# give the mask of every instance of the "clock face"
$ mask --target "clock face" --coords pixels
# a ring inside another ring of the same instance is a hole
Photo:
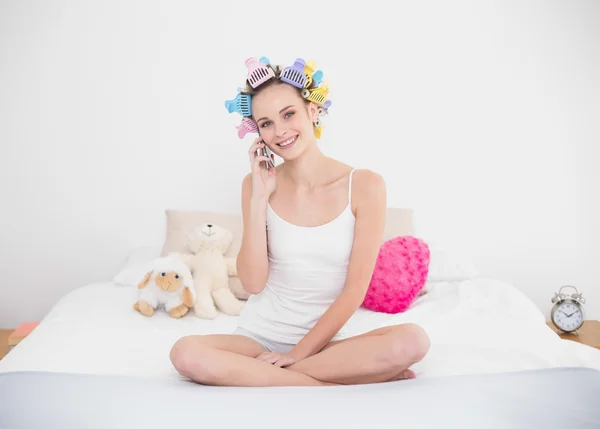
[[[582,325],[583,321],[583,314],[581,310],[577,305],[567,302],[559,305],[555,310],[553,317],[553,321],[557,327],[564,331],[568,332],[573,331],[577,329]]]

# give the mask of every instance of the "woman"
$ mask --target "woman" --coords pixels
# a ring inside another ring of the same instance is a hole
[[[171,351],[171,361],[180,374],[202,384],[236,386],[332,385],[374,383],[415,377],[409,367],[422,359],[429,349],[429,339],[421,327],[411,324],[384,327],[350,338],[342,338],[342,328],[361,304],[368,287],[382,240],[386,210],[386,187],[380,175],[368,170],[356,169],[324,155],[318,147],[315,128],[319,115],[319,105],[302,97],[299,88],[280,79],[281,69],[268,66],[275,76],[253,88],[249,79],[244,94],[251,96],[251,115],[261,134],[248,149],[251,171],[242,182],[243,239],[237,260],[238,275],[244,287],[251,295],[240,318],[237,330],[232,335],[209,335],[187,336],[176,342]],[[266,146],[285,161],[277,167],[267,168],[268,157],[256,153]]]

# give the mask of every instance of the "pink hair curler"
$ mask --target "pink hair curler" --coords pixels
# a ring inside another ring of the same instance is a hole
[[[243,139],[247,133],[258,133],[258,127],[256,123],[253,119],[245,117],[244,116],[240,125],[235,127],[238,129],[238,138]]]
[[[293,65],[285,68],[281,74],[280,79],[282,81],[290,84],[301,89],[303,88],[306,82],[306,75],[304,71],[305,63],[303,59],[297,58]]]
[[[248,69],[248,74],[247,78],[251,86],[255,88],[260,85],[272,78],[275,77],[273,70],[266,66],[265,63],[260,62],[255,58],[248,58],[245,62]],[[264,60],[264,57],[260,59]]]

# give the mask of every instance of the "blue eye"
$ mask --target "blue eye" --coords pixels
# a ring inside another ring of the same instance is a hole
[[[270,125],[271,121],[264,121],[266,122],[262,122],[260,125],[261,128],[264,128]],[[296,113],[292,111],[288,112],[286,112],[284,116],[287,119]]]

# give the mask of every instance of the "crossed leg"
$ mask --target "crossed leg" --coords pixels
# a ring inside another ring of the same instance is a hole
[[[322,382],[304,374],[277,367],[256,358],[259,354],[265,351],[264,347],[254,340],[241,335],[225,335],[186,336],[177,341],[171,349],[170,358],[175,368],[181,375],[201,384],[224,386],[320,386],[331,384]]]
[[[296,371],[322,381],[338,384],[360,384],[375,383],[410,378],[414,378],[414,373],[408,368],[423,359],[429,349],[430,344],[428,336],[422,328],[414,324],[402,324],[377,329],[361,335],[330,343],[320,352],[286,368],[292,371]]]
[[[409,368],[425,356],[429,348],[429,340],[422,328],[413,324],[404,324],[377,329],[358,336],[330,343],[318,353],[285,368],[280,368],[255,358],[266,350],[257,342],[241,335],[223,335],[189,336],[178,340],[171,350],[171,361],[179,373],[201,384],[236,386],[330,385],[335,384],[361,384],[383,382],[415,376]]]

